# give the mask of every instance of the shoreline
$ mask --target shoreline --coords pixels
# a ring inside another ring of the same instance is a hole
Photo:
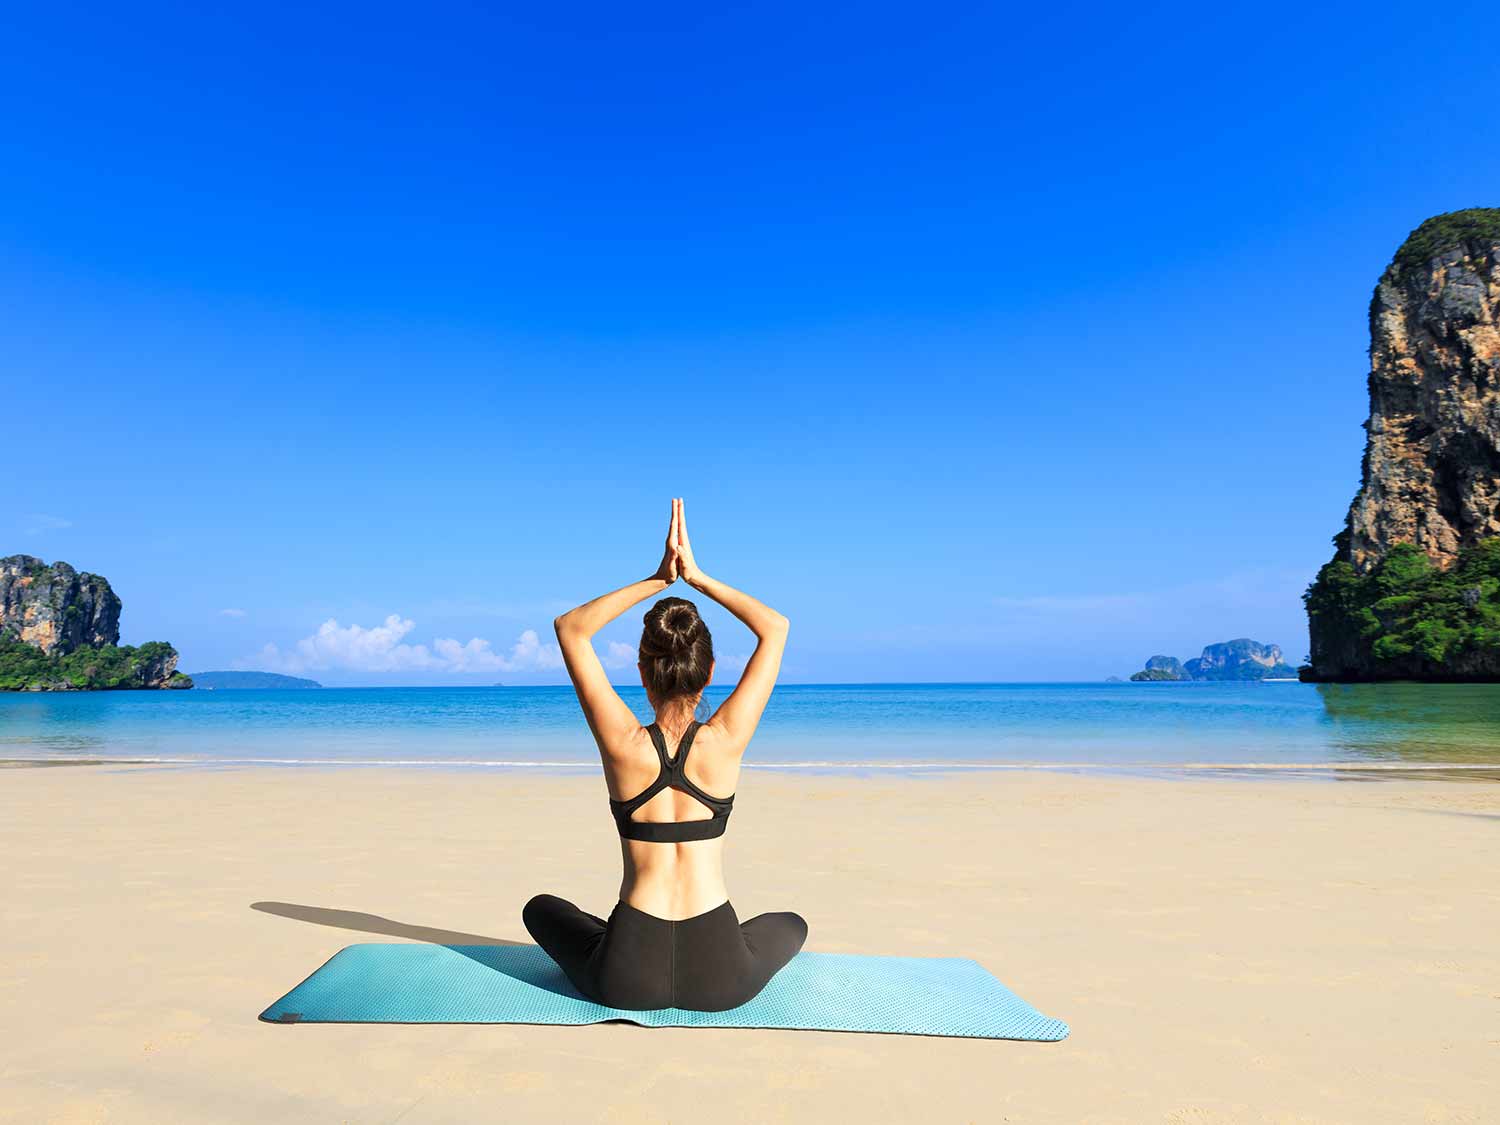
[[[1109,763],[1089,762],[813,762],[744,762],[744,770],[832,777],[857,777],[861,775],[933,777],[960,774],[1029,773],[1165,779],[1252,778],[1346,779],[1366,775],[1383,780],[1500,781],[1500,763],[1446,762],[1359,762],[1339,761],[1284,763],[1256,762]],[[511,773],[522,775],[571,777],[598,772],[599,763],[533,760],[270,758],[107,757],[75,758],[33,756],[29,757],[0,757],[0,770],[64,767],[140,767],[144,769],[221,771],[246,769],[293,770],[404,770]]]

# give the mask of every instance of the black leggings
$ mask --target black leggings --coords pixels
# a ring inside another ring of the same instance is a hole
[[[696,917],[674,921],[659,918],[618,901],[607,922],[558,897],[544,894],[532,898],[523,909],[523,925],[581,993],[598,1003],[631,1011],[672,1007],[701,1011],[722,1011],[750,1001],[803,946],[808,928],[801,916],[787,912],[761,914],[741,925],[729,901]]]

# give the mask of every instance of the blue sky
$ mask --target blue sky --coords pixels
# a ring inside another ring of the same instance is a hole
[[[1370,287],[1405,234],[1430,213],[1500,203],[1500,145],[1491,105],[1500,59],[1473,39],[1494,13],[1462,2],[1424,11],[1380,5],[1138,6],[762,6],[753,10],[326,6],[183,15],[180,7],[14,12],[0,54],[0,305],[8,468],[0,553],[27,552],[107,574],[125,600],[124,640],[170,639],[187,667],[277,667],[336,683],[560,682],[548,635],[555,612],[655,568],[670,495],[684,495],[701,564],[786,611],[794,622],[788,681],[1094,679],[1241,634],[1306,652],[1299,594],[1323,560],[1358,481]],[[601,635],[600,648],[628,681],[638,613]],[[721,614],[712,618],[726,670],[750,650],[749,634]]]

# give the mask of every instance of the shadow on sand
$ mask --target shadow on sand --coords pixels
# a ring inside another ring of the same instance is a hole
[[[445,947],[487,968],[524,984],[576,1000],[586,1000],[545,953],[531,943],[405,923],[369,913],[271,901],[250,903],[252,909],[268,914],[335,928],[394,937]],[[263,1015],[263,1019],[278,1022],[276,1018]]]
[[[369,913],[272,901],[261,901],[249,904],[254,910],[299,921],[360,932],[371,933],[448,946],[527,946],[531,943],[405,923]]]

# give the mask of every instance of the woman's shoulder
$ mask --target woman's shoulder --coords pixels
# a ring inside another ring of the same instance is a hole
[[[625,726],[609,732],[596,732],[596,742],[606,758],[618,760],[628,760],[641,757],[643,752],[647,755],[655,755],[652,740],[646,726],[637,723],[632,726]]]
[[[701,746],[707,755],[724,758],[737,759],[742,756],[746,748],[747,742],[742,741],[730,728],[713,718],[699,725],[693,744],[695,754]]]

